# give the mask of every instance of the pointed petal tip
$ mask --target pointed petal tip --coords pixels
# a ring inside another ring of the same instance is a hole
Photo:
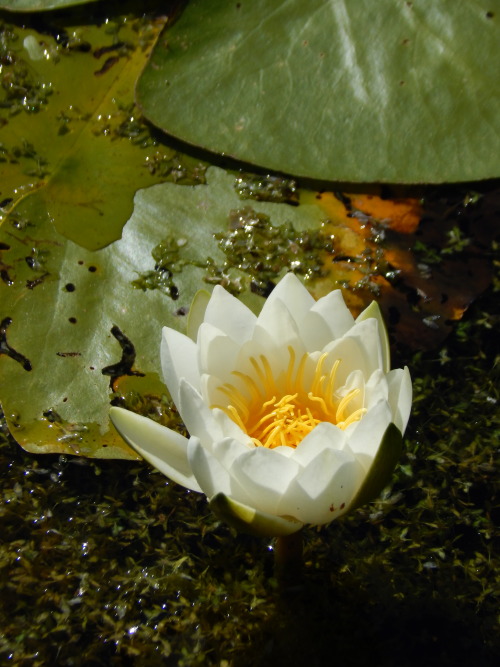
[[[378,330],[381,347],[384,373],[388,373],[390,370],[390,350],[389,339],[384,318],[379,305],[376,301],[372,301],[360,314],[356,319],[356,322],[360,322],[372,318],[376,320],[378,324]]]
[[[143,458],[165,475],[175,482],[192,490],[202,492],[191,470],[187,456],[187,447],[188,441],[186,437],[148,418],[118,407],[111,407],[110,412],[110,419],[122,438]]]

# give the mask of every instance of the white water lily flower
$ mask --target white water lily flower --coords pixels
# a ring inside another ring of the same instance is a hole
[[[263,535],[284,535],[297,531],[305,524],[326,524],[376,496],[387,482],[401,451],[402,438],[410,413],[412,390],[408,368],[390,371],[387,334],[377,304],[373,303],[354,321],[338,289],[316,302],[294,274],[288,273],[270,295],[258,317],[221,287],[216,286],[209,300],[195,341],[171,328],[163,329],[161,356],[164,379],[191,437],[187,438],[148,419],[120,408],[111,408],[111,418],[118,431],[133,448],[168,477],[190,489],[205,493],[216,513],[235,526]]]

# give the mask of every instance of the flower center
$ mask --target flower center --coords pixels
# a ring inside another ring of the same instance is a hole
[[[255,372],[254,376],[237,371],[232,371],[242,382],[245,393],[232,384],[227,383],[218,388],[229,400],[228,405],[213,405],[226,413],[244,432],[248,434],[256,445],[271,448],[282,446],[297,447],[304,437],[314,429],[316,425],[324,421],[332,423],[343,429],[361,418],[366,411],[365,407],[348,410],[353,400],[359,393],[360,389],[355,388],[342,397],[336,396],[334,391],[335,379],[340,360],[336,360],[329,371],[323,374],[323,367],[328,354],[323,352],[316,363],[312,380],[305,385],[304,373],[308,355],[304,353],[295,371],[295,352],[292,346],[288,346],[290,359],[286,373],[279,383],[273,374],[270,363],[265,355],[260,355],[258,360],[251,356],[250,362]]]

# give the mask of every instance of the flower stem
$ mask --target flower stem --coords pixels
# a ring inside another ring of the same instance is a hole
[[[291,589],[302,584],[303,552],[303,546],[302,531],[300,530],[290,535],[277,537],[274,546],[274,563],[275,575],[280,585],[284,589]]]

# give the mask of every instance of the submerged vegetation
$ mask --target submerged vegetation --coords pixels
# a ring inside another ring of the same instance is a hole
[[[303,586],[282,596],[273,577],[271,541],[236,534],[213,517],[201,495],[184,491],[144,463],[88,460],[63,456],[33,456],[22,451],[3,429],[0,452],[0,467],[4,472],[0,514],[0,582],[1,656],[11,664],[112,665],[243,665],[324,664],[333,654],[345,665],[369,663],[376,665],[453,665],[459,659],[493,666],[500,653],[498,607],[500,589],[498,447],[500,433],[497,332],[500,323],[498,266],[493,286],[473,305],[439,351],[413,354],[410,361],[415,391],[414,407],[405,442],[405,452],[391,485],[377,501],[327,528],[305,530],[305,578]]]

